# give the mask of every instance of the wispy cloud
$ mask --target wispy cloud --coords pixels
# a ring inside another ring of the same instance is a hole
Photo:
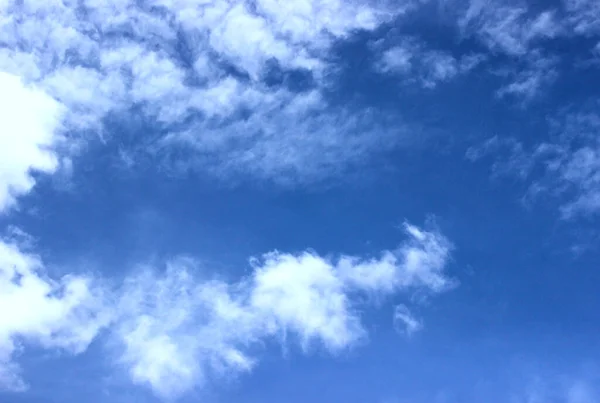
[[[416,83],[426,88],[433,88],[440,84],[451,80],[472,70],[485,60],[485,56],[480,54],[469,54],[456,57],[449,52],[430,48],[424,43],[414,38],[406,37],[392,44],[387,49],[383,50],[375,66],[376,70],[382,73],[396,75],[408,83]]]
[[[423,328],[423,323],[413,315],[408,307],[404,305],[399,305],[395,307],[394,314],[394,324],[399,331],[409,336]]]
[[[566,113],[552,124],[549,133],[548,141],[527,146],[515,138],[492,138],[480,146],[471,148],[467,153],[467,157],[474,161],[490,155],[494,160],[491,173],[496,176],[515,175],[529,184],[528,197],[533,198],[542,194],[553,195],[560,202],[560,210],[563,218],[573,218],[579,215],[597,214],[600,210],[600,145],[596,136],[600,128],[600,117],[594,112],[581,111]]]
[[[576,33],[588,36],[597,35],[600,31],[600,5],[596,2],[592,0],[565,0],[564,2],[568,15],[568,21]]]
[[[473,35],[493,51],[500,52],[513,56],[522,56],[535,47],[539,41],[557,36],[562,29],[554,11],[548,10],[532,14],[526,5],[514,5],[499,3],[490,3],[486,1],[470,1],[469,6],[459,20],[459,24],[465,35]]]
[[[524,392],[515,393],[511,401],[518,403],[541,403],[550,401],[564,403],[592,403],[597,401],[598,397],[598,391],[592,385],[591,379],[583,378],[576,378],[565,376],[560,379],[554,375],[549,377],[539,378],[529,383]]]
[[[426,88],[433,88],[440,84],[466,75],[485,62],[486,71],[503,77],[505,81],[497,91],[497,95],[501,97],[510,96],[526,103],[536,98],[558,78],[560,57],[548,47],[551,42],[569,35],[569,31],[555,10],[532,11],[526,4],[491,3],[483,1],[470,1],[465,4],[453,1],[454,9],[447,12],[445,24],[450,20],[454,20],[456,32],[448,31],[448,35],[455,35],[454,44],[445,49],[412,35],[401,36],[399,40],[381,39],[376,47],[380,54],[375,65],[376,70],[382,73],[395,75],[410,84],[416,83]],[[470,40],[469,45],[461,49],[456,43],[466,44]],[[465,48],[476,49],[475,51],[465,52]],[[473,47],[473,41],[479,44]]]
[[[557,79],[559,74],[558,65],[559,61],[556,57],[544,56],[535,50],[527,55],[517,68],[507,70],[501,74],[507,76],[510,81],[499,89],[497,93],[500,97],[513,96],[525,104],[537,97],[547,89]]]
[[[147,143],[149,152],[169,153],[172,138],[188,141],[190,164],[224,176],[243,172],[266,180],[310,181],[336,173],[336,169],[363,160],[381,145],[394,143],[381,140],[371,113],[344,107],[331,107],[321,95],[320,82],[329,65],[329,50],[332,44],[360,30],[372,30],[410,6],[389,8],[365,2],[320,1],[306,0],[292,3],[268,1],[210,1],[201,3],[163,0],[146,3],[122,0],[104,1],[87,0],[83,2],[4,2],[1,6],[2,20],[0,69],[21,78],[26,83],[32,83],[64,106],[64,124],[72,138],[83,140],[90,131],[101,132],[106,142],[116,134],[103,130],[106,117],[139,111],[156,131],[139,139],[139,149]],[[307,92],[298,93],[281,86],[269,86],[265,80],[274,66],[285,71],[302,71],[313,80]],[[366,153],[359,159],[354,154],[359,152]]]

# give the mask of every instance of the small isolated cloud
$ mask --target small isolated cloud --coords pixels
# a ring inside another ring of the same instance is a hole
[[[395,328],[402,333],[410,337],[413,333],[420,331],[423,327],[423,323],[413,315],[408,307],[404,305],[399,305],[395,307],[393,319]]]
[[[531,153],[526,150],[521,142],[514,138],[501,138],[495,135],[479,145],[471,147],[466,151],[466,156],[470,161],[475,162],[491,155],[495,157],[491,167],[491,177],[496,178],[508,175],[515,175],[521,179],[525,180],[530,174],[536,163],[535,159],[531,157]]]
[[[376,70],[382,73],[395,75],[402,78],[409,83],[417,83],[426,88],[434,88],[440,83],[446,82],[460,75],[466,74],[484,61],[485,56],[476,54],[469,54],[457,57],[446,51],[430,49],[424,44],[413,38],[405,38],[382,52],[375,66]]]
[[[517,68],[506,71],[502,74],[508,78],[510,82],[501,87],[497,93],[498,96],[503,97],[511,96],[523,101],[525,104],[535,98],[557,79],[558,76],[557,59],[552,57],[542,55],[537,52],[531,52],[525,59],[522,66]]]

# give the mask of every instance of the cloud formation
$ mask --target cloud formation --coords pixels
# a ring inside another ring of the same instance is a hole
[[[534,5],[524,1],[508,2],[491,2],[483,0],[457,0],[449,2],[434,2],[439,5],[438,14],[432,12],[425,21],[435,23],[440,32],[434,35],[420,32],[416,34],[409,29],[405,34],[400,24],[390,36],[376,41],[385,43],[385,47],[377,46],[375,69],[382,73],[397,76],[401,82],[421,85],[429,89],[466,75],[477,66],[483,66],[478,71],[501,79],[495,95],[523,105],[539,99],[550,90],[558,79],[569,70],[568,66],[576,64],[575,70],[584,70],[597,64],[597,47],[600,42],[599,33],[598,5],[593,1],[583,0],[566,0],[554,5]],[[576,59],[562,50],[566,41],[572,41],[578,50]],[[588,48],[578,51],[582,45]]]
[[[401,77],[408,83],[417,83],[425,88],[433,89],[439,84],[466,74],[475,68],[485,60],[485,55],[472,53],[456,57],[449,52],[435,49],[430,49],[427,45],[412,37],[407,37],[394,42],[392,46],[382,51],[378,61],[375,67],[377,71],[387,74],[393,74]]]
[[[365,260],[357,257],[344,256],[335,260],[309,252],[294,254],[273,252],[251,261],[253,271],[248,277],[233,283],[216,280],[200,281],[194,276],[197,268],[194,262],[187,259],[170,262],[163,274],[153,270],[145,271],[127,282],[118,311],[122,314],[116,319],[115,336],[121,346],[119,360],[134,382],[148,386],[162,397],[173,397],[199,386],[208,378],[249,371],[257,363],[256,348],[266,341],[273,340],[283,343],[297,343],[305,353],[319,347],[334,354],[366,340],[367,333],[361,323],[359,307],[364,302],[360,295],[365,293],[382,298],[398,293],[423,292],[435,294],[449,289],[457,284],[444,273],[452,246],[440,233],[406,225],[407,241],[394,251],[384,251],[379,258]],[[414,319],[405,315],[409,332],[414,332],[420,327]],[[396,311],[396,319],[402,319]]]
[[[493,158],[492,176],[516,176],[528,185],[527,199],[535,199],[541,195],[550,195],[560,203],[560,211],[563,218],[570,219],[579,216],[594,215],[600,213],[600,146],[597,135],[600,130],[600,117],[591,106],[577,112],[569,111],[551,123],[548,141],[527,145],[512,137],[505,138],[493,137],[482,144],[468,150],[467,157],[473,161],[486,157]]]
[[[62,105],[38,88],[27,85],[17,76],[0,72],[0,109],[1,113],[0,124],[0,188],[0,213],[15,205],[18,196],[28,193],[34,186],[36,181],[33,172],[51,173],[55,172],[59,164],[59,160],[53,148],[58,146],[61,140],[60,133],[60,127],[63,110]]]
[[[444,272],[453,246],[438,231],[421,229],[407,224],[405,228],[408,239],[395,250],[382,252],[379,258],[364,259],[347,256],[332,260],[309,251],[298,254],[272,252],[251,261],[252,274],[235,282],[200,278],[198,264],[190,258],[179,258],[168,262],[164,271],[146,267],[126,279],[124,284],[116,289],[101,288],[99,280],[72,274],[56,281],[48,278],[41,260],[9,240],[0,243],[0,310],[13,313],[0,319],[0,371],[3,389],[21,389],[25,387],[18,365],[18,352],[27,353],[29,346],[63,350],[75,354],[82,353],[104,328],[117,367],[126,371],[133,383],[149,387],[161,398],[173,398],[201,386],[210,379],[250,371],[259,360],[258,353],[262,344],[270,340],[284,344],[295,343],[306,353],[316,348],[335,353],[366,341],[367,333],[361,322],[360,307],[369,301],[360,295],[383,298],[399,293],[423,292],[433,294],[448,290],[457,284]],[[394,320],[404,320],[409,334],[421,327],[413,318],[396,310]]]
[[[82,353],[107,323],[109,313],[105,308],[104,296],[100,288],[96,287],[90,278],[78,275],[67,276],[55,281],[47,277],[44,265],[38,257],[20,249],[18,244],[9,240],[1,240],[0,245],[0,309],[2,313],[0,320],[0,387],[4,389],[21,390],[26,388],[26,383],[21,377],[20,370],[16,358],[28,345],[49,349],[59,349],[72,353]]]
[[[311,182],[343,171],[349,165],[360,163],[373,152],[395,146],[390,131],[397,135],[399,130],[380,127],[374,112],[349,105],[330,105],[322,94],[329,65],[329,52],[332,45],[360,30],[371,30],[405,11],[410,5],[390,8],[365,1],[307,0],[292,3],[266,0],[189,2],[162,0],[141,3],[132,0],[82,1],[38,1],[0,3],[1,27],[0,70],[18,76],[25,84],[34,83],[42,91],[64,106],[64,123],[71,141],[89,142],[89,133],[99,132],[105,142],[116,136],[110,129],[110,122],[120,115],[139,114],[149,127],[157,128],[136,140],[136,150],[124,150],[130,153],[142,150],[168,163],[173,152],[179,154],[177,165],[186,164],[220,176],[245,174],[282,183]],[[300,74],[306,77],[307,88],[293,90],[283,83],[273,86],[268,83],[278,71],[287,74]]]
[[[333,103],[329,97],[337,66],[332,53],[334,46],[360,32],[373,32],[391,22],[402,20],[420,5],[410,0],[391,6],[386,2],[326,0],[303,0],[290,3],[267,0],[253,1],[238,0],[197,2],[166,0],[139,2],[131,0],[81,1],[7,1],[0,4],[0,71],[18,78],[25,88],[34,88],[57,105],[41,105],[53,115],[35,113],[40,122],[28,121],[56,136],[58,126],[72,147],[53,157],[59,160],[99,136],[105,142],[120,144],[121,151],[133,165],[148,156],[173,169],[193,168],[229,180],[242,177],[288,185],[312,183],[341,175],[405,143],[412,131],[399,112],[387,117],[379,110],[356,104],[350,99]],[[415,35],[399,35],[397,40],[385,39],[385,46],[376,46],[375,70],[400,77],[401,81],[430,89],[473,72],[479,65],[503,79],[496,95],[530,102],[540,96],[561,74],[561,60],[551,46],[553,42],[575,36],[594,37],[597,33],[591,2],[565,1],[565,19],[554,9],[531,10],[526,4],[490,4],[480,1],[458,2],[447,16],[453,23],[458,44],[473,39],[481,46],[477,52],[458,52],[432,44]],[[127,127],[134,119],[144,121],[144,134]],[[39,139],[44,147],[54,144],[56,137]],[[41,171],[54,171],[53,162],[45,161]],[[122,146],[133,142],[119,137],[136,137],[132,149]],[[115,135],[114,121],[126,121]],[[3,203],[11,202],[4,190]]]

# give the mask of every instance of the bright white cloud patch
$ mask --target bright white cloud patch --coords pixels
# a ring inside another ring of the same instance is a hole
[[[33,172],[53,173],[58,167],[58,158],[52,149],[60,139],[57,131],[60,126],[62,108],[60,104],[41,90],[33,86],[29,86],[22,82],[18,76],[0,72],[0,213],[15,203],[16,197],[28,193],[33,187],[36,181]]]
[[[254,341],[252,320],[238,302],[232,300],[226,284],[217,282],[199,283],[193,276],[194,265],[185,260],[170,262],[164,275],[149,271],[144,272],[127,280],[123,290],[114,334],[122,349],[118,362],[128,371],[133,382],[150,387],[161,397],[173,397],[205,382],[208,372],[249,370],[253,362],[238,349]]]
[[[85,350],[106,322],[102,293],[94,287],[91,279],[80,276],[68,276],[56,281],[47,278],[43,263],[36,256],[23,251],[15,243],[8,241],[0,241],[0,316],[0,388],[18,390],[26,387],[17,363],[17,356],[30,345],[51,349],[60,349],[73,353],[79,353]]]
[[[124,288],[114,332],[120,364],[127,370],[135,383],[146,385],[163,397],[173,397],[199,386],[208,379],[225,374],[232,374],[250,370],[258,359],[254,353],[261,343],[270,339],[282,342],[297,341],[304,351],[320,346],[333,353],[350,347],[365,338],[366,332],[362,325],[359,310],[360,294],[366,292],[384,297],[392,293],[418,291],[432,293],[440,292],[455,284],[443,273],[452,246],[440,233],[426,231],[407,224],[406,229],[409,239],[396,250],[383,252],[381,258],[368,260],[346,256],[336,260],[327,259],[312,252],[293,254],[273,252],[252,261],[253,274],[233,284],[215,280],[202,281],[193,275],[198,266],[188,259],[170,262],[164,275],[150,269],[129,280]],[[412,317],[397,311],[395,320],[405,320],[408,332],[417,331],[421,324]]]

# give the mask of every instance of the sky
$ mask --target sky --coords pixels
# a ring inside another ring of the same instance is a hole
[[[130,402],[203,403],[600,403],[600,108],[600,2],[589,0],[0,0],[0,401],[10,403]]]

